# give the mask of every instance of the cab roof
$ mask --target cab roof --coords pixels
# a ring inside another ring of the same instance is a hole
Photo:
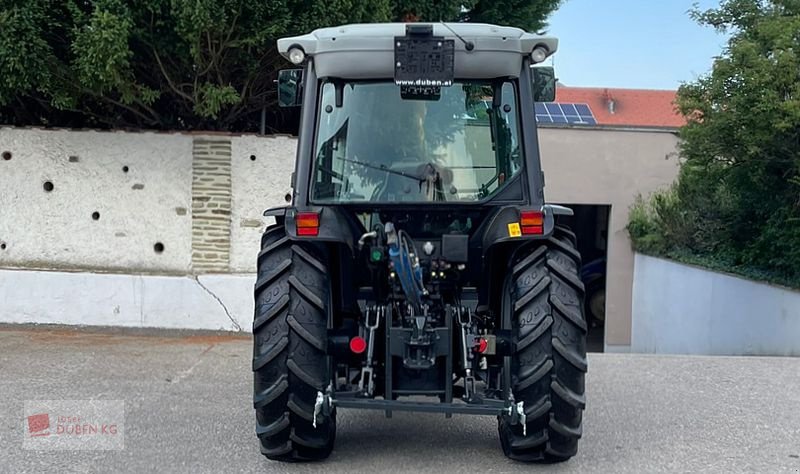
[[[374,24],[355,24],[318,29],[304,35],[278,39],[278,52],[288,59],[288,51],[296,46],[312,59],[317,77],[333,77],[347,79],[371,79],[392,78],[394,74],[394,38],[406,36],[406,27],[410,23],[378,23]],[[426,23],[432,26],[434,35],[454,40],[455,49],[454,62],[455,77],[462,79],[478,79],[519,76],[524,56],[528,55],[538,46],[546,47],[549,56],[557,51],[558,43],[556,38],[536,35],[516,28],[477,23]],[[468,51],[465,42],[471,42],[475,47]]]

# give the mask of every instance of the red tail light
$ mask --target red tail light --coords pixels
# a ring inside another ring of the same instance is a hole
[[[485,338],[481,337],[478,342],[477,351],[477,352],[482,353],[486,352],[486,351],[488,347],[488,342]]]
[[[522,234],[535,235],[539,235],[543,234],[544,226],[544,212],[537,210],[525,210],[520,212],[520,222]]]
[[[315,212],[299,212],[296,216],[296,220],[297,234],[300,236],[317,236],[319,231],[319,214]]]
[[[356,354],[361,354],[366,350],[367,344],[364,338],[360,337],[361,336],[356,336],[351,339],[349,345],[352,352]]]

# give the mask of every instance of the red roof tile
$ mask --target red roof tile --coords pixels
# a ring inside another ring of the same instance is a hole
[[[677,111],[674,104],[677,92],[668,90],[612,89],[608,88],[590,88],[559,86],[556,95],[556,103],[585,103],[590,107],[599,125],[611,125],[653,127],[679,127],[685,124],[685,120]],[[613,114],[609,107],[613,100]]]

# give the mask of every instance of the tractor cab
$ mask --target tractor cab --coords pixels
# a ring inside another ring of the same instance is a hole
[[[516,189],[505,194],[522,196],[531,190],[523,175],[528,155],[532,171],[539,168],[532,115],[522,112],[532,110],[531,102],[553,100],[556,81],[551,67],[531,67],[555,52],[558,41],[524,33],[516,29],[484,24],[417,24],[355,25],[317,30],[312,34],[279,40],[280,53],[303,69],[282,70],[278,78],[281,106],[304,105],[301,128],[302,152],[299,156],[294,200],[298,204],[390,204],[442,202],[463,204],[488,202],[509,186]],[[528,149],[526,155],[525,126],[530,127]]]

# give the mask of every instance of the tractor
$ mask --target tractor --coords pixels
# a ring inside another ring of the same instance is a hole
[[[582,432],[587,323],[584,313],[584,290],[575,234],[557,222],[560,216],[573,214],[570,208],[545,203],[534,103],[554,100],[556,85],[553,69],[541,64],[557,50],[558,40],[509,27],[464,23],[391,23],[343,25],[278,40],[278,52],[296,66],[279,72],[277,83],[280,106],[300,106],[296,162],[286,206],[268,209],[263,214],[275,220],[263,233],[257,264],[253,334],[254,407],[261,452],[269,459],[285,461],[323,460],[334,447],[337,411],[344,409],[380,410],[388,417],[402,411],[497,417],[500,442],[506,457],[523,462],[559,463],[575,455]]]

